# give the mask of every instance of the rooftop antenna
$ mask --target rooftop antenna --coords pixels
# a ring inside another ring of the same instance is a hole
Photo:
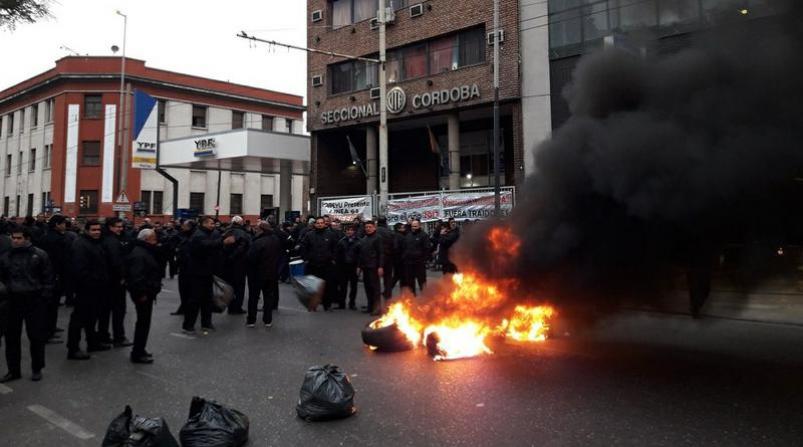
[[[77,56],[81,56],[81,54],[69,47],[65,45],[62,45],[58,48],[60,49],[72,53],[72,55]]]

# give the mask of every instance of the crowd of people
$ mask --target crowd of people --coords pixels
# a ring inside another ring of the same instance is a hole
[[[45,361],[45,345],[65,343],[61,335],[66,332],[67,359],[79,361],[92,359],[90,353],[131,346],[132,363],[153,363],[153,356],[146,349],[153,308],[165,277],[178,277],[180,305],[172,314],[183,316],[182,332],[193,335],[200,315],[200,329],[205,334],[215,330],[213,322],[213,283],[217,276],[232,286],[234,296],[226,308],[229,315],[245,315],[246,327],[255,328],[261,298],[263,325],[270,328],[279,302],[279,283],[290,281],[290,261],[297,257],[303,259],[306,273],[324,279],[323,310],[356,309],[357,281],[361,275],[368,301],[362,312],[379,315],[383,299],[390,299],[396,286],[408,289],[414,294],[426,287],[427,267],[434,260],[446,275],[457,270],[449,255],[451,246],[459,239],[460,229],[453,220],[437,223],[431,236],[426,233],[417,219],[389,227],[385,218],[344,222],[324,216],[277,225],[271,215],[253,225],[236,215],[227,224],[207,216],[194,220],[152,222],[147,218],[138,225],[114,217],[77,223],[72,219],[56,214],[48,219],[28,217],[22,222],[0,218],[0,337],[5,338],[8,372],[0,383],[21,378],[21,342],[23,325],[30,345],[32,380],[41,380]],[[125,321],[128,294],[136,312],[133,341],[127,339]],[[73,307],[66,330],[57,326],[60,305]]]

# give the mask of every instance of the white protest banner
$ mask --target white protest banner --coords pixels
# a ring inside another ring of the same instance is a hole
[[[495,205],[493,192],[480,192],[476,193],[466,192],[453,193],[445,192],[443,195],[443,217],[446,219],[453,218],[456,220],[486,219],[494,216],[494,211]],[[509,216],[513,208],[513,193],[509,190],[500,192],[501,216]]]
[[[407,223],[408,219],[417,219],[423,222],[435,221],[440,219],[442,215],[442,208],[440,195],[428,195],[388,200],[387,211],[387,215],[388,223],[392,225],[398,222]]]
[[[320,215],[328,215],[332,218],[336,218],[341,221],[348,222],[353,220],[356,216],[360,215],[364,218],[368,219],[372,218],[372,209],[373,201],[371,196],[362,196],[357,197],[326,199],[321,200],[320,205]]]

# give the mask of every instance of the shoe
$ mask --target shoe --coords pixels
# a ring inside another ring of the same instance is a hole
[[[210,324],[211,325],[206,326],[202,326],[201,329],[204,332],[212,332],[216,331],[216,330],[215,326]]]
[[[266,322],[265,324],[264,322],[264,327],[267,328],[273,327],[272,326],[272,322]]]
[[[0,379],[0,383],[6,383],[15,380],[22,378],[20,373],[13,373],[9,372],[4,376]]]
[[[153,357],[144,355],[138,355],[136,356],[132,355],[131,357],[131,361],[132,363],[143,364],[152,364],[154,361]]]
[[[133,342],[132,342],[126,338],[124,338],[113,342],[113,346],[116,348],[124,347],[133,346]]]
[[[65,330],[61,328],[56,327],[53,331],[54,333],[58,333],[66,331]]]
[[[60,337],[56,336],[51,336],[46,342],[46,344],[58,344],[63,343],[63,341]]]
[[[246,322],[246,327],[249,328],[255,328],[255,323],[251,322],[247,323]]]
[[[144,351],[142,355],[146,357],[151,357],[152,359],[153,355],[152,354],[146,351]]]
[[[112,346],[111,344],[101,343],[100,344],[94,345],[88,347],[87,352],[95,352],[106,351],[111,350]]]
[[[195,329],[194,328],[190,329],[182,328],[181,331],[183,334],[190,335],[195,335],[196,333]]]
[[[229,310],[228,313],[230,315],[239,315],[246,314],[246,311],[241,309],[237,309],[233,310]]]
[[[42,371],[34,371],[32,374],[31,379],[32,381],[37,382],[42,380],[43,376],[41,372]]]
[[[183,309],[180,308],[175,311],[170,313],[170,315],[184,315],[184,313]]]
[[[71,360],[88,360],[92,357],[87,353],[83,351],[79,350],[73,352],[69,352],[67,358]]]
[[[349,310],[357,310],[357,308],[356,304],[352,303],[351,302],[348,306]]]

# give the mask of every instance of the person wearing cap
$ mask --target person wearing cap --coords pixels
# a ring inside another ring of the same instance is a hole
[[[231,220],[231,226],[226,231],[227,234],[233,235],[235,239],[235,243],[225,247],[223,251],[225,261],[222,269],[223,273],[222,278],[231,285],[234,290],[234,298],[228,306],[228,313],[231,315],[238,315],[246,313],[243,309],[246,281],[246,257],[251,241],[251,237],[243,227],[243,218],[240,216],[234,216]]]

